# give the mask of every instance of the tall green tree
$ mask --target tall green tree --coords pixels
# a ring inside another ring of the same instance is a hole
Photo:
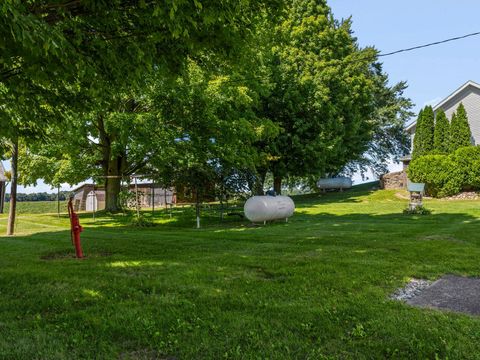
[[[80,145],[75,152],[79,153],[90,147],[82,147],[86,141],[95,142],[103,151],[101,166],[107,192],[107,209],[118,210],[117,200],[121,175],[127,175],[131,167],[125,164],[119,140],[132,126],[127,117],[137,117],[139,109],[135,108],[138,99],[129,98],[130,94],[145,86],[146,73],[162,74],[165,81],[182,73],[188,58],[200,58],[208,51],[222,57],[227,61],[235,58],[251,34],[251,30],[259,14],[275,10],[281,0],[223,1],[221,8],[216,2],[185,1],[176,0],[165,3],[154,2],[117,0],[105,2],[75,1],[60,2],[56,1],[33,0],[28,2],[12,1],[3,5],[0,10],[1,57],[0,66],[0,79],[5,91],[0,91],[1,111],[14,105],[15,99],[28,98],[46,89],[54,96],[53,107],[58,103],[66,106],[68,115],[61,118],[63,127],[70,133],[79,132],[85,136],[83,141],[72,140],[69,147]],[[5,122],[8,116],[0,116],[0,128],[13,128]],[[26,110],[19,118],[26,121],[30,113]],[[87,176],[98,174],[94,168]],[[135,169],[141,164],[143,160],[139,164],[132,163]],[[36,108],[44,106],[40,100]],[[208,62],[206,57],[200,61]]]
[[[145,79],[145,86],[139,91],[111,95],[106,105],[85,113],[72,113],[68,129],[59,125],[49,127],[49,138],[30,147],[26,152],[21,183],[32,184],[39,178],[43,178],[47,184],[78,183],[94,176],[99,184],[106,178],[106,208],[111,211],[118,210],[119,203],[118,198],[121,180],[128,180],[132,174],[145,174],[167,186],[185,186],[194,190],[199,201],[223,175],[231,173],[236,169],[253,169],[259,157],[253,143],[275,133],[275,127],[270,121],[256,117],[254,109],[258,94],[227,75],[220,75],[203,68],[197,62],[190,60],[183,73],[172,79],[165,79],[162,73],[154,74]]]
[[[434,136],[435,122],[433,108],[430,106],[426,106],[419,114],[417,121],[413,147],[412,158],[416,158],[425,155],[429,154],[433,151],[434,147]]]
[[[462,102],[458,107],[456,113],[453,114],[452,117],[450,129],[450,152],[453,152],[459,148],[472,145],[472,136],[470,128],[466,111]]]
[[[434,154],[448,154],[450,147],[450,123],[443,110],[439,109],[436,114],[435,119],[434,142]]]
[[[360,157],[349,162],[346,167],[342,170],[342,174],[348,175],[352,175],[357,172],[364,174],[369,171],[378,176],[388,172],[388,165],[392,159],[400,155],[403,155],[411,151],[409,138],[405,131],[405,124],[413,115],[411,109],[413,105],[410,99],[404,96],[404,92],[407,87],[406,82],[400,82],[391,86],[388,83],[388,76],[382,72],[380,64],[375,64],[378,69],[378,74],[375,79],[376,81],[374,101],[375,108],[370,120],[372,124],[372,136],[367,149]]]
[[[264,145],[264,149],[271,154],[270,160],[259,177],[263,178],[266,170],[274,173],[274,187],[277,193],[281,192],[282,180],[290,176],[311,177],[325,176],[337,174],[349,163],[359,159],[368,151],[376,128],[387,124],[383,121],[372,121],[377,105],[375,95],[379,93],[378,88],[385,86],[378,67],[374,66],[377,52],[372,48],[361,49],[352,34],[351,20],[339,21],[335,20],[330,9],[325,1],[311,0],[293,0],[271,32],[272,46],[267,50],[272,84],[272,90],[262,98],[262,114],[278,124],[282,131],[274,141]]]
[[[263,156],[254,144],[273,137],[278,133],[276,126],[268,119],[259,118],[254,110],[258,103],[258,92],[233,79],[239,74],[213,75],[203,69],[196,62],[191,62],[186,73],[173,84],[162,84],[156,92],[155,101],[161,121],[168,127],[170,135],[169,151],[161,156],[156,156],[152,159],[153,171],[159,174],[161,182],[180,187],[187,187],[194,190],[198,202],[205,196],[214,196],[214,184],[222,192],[232,187],[238,188],[246,172],[253,171]]]

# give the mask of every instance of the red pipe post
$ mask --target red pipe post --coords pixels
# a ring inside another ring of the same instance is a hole
[[[81,247],[80,234],[83,230],[82,226],[80,224],[78,214],[75,213],[73,209],[73,198],[71,197],[68,203],[68,211],[70,219],[71,227],[71,235],[72,243],[75,248],[77,258],[83,258],[83,252]]]

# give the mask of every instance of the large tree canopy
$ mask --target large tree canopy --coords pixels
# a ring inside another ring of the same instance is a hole
[[[406,132],[404,130],[406,121],[410,119],[413,114],[410,110],[413,106],[411,100],[405,97],[403,94],[407,86],[405,82],[401,82],[391,86],[388,85],[388,79],[387,75],[382,73],[380,65],[376,64],[379,74],[375,77],[376,83],[374,100],[375,108],[370,120],[372,124],[372,136],[368,145],[368,149],[356,159],[351,160],[342,172],[346,174],[352,174],[358,171],[363,174],[370,170],[376,175],[385,174],[388,170],[388,164],[392,159],[409,151],[409,143]]]
[[[132,97],[131,93],[144,88],[148,72],[165,78],[174,78],[181,73],[188,58],[196,58],[208,65],[207,53],[229,60],[235,59],[245,42],[250,36],[257,17],[261,14],[275,10],[282,1],[272,0],[223,1],[220,7],[217,2],[172,0],[165,2],[134,2],[126,0],[102,1],[59,1],[33,0],[28,2],[8,1],[0,9],[0,82],[0,100],[3,106],[0,111],[0,126],[4,129],[13,129],[12,134],[3,133],[2,136],[17,136],[17,124],[11,122],[12,112],[20,127],[32,122],[36,127],[34,133],[52,136],[57,131],[46,128],[46,120],[60,119],[65,130],[64,138],[71,140],[69,147],[77,145],[77,154],[90,149],[91,142],[102,149],[102,158],[90,166],[101,165],[104,176],[111,176],[106,180],[107,203],[111,210],[116,210],[115,201],[107,194],[118,195],[119,182],[110,178],[129,173],[146,161],[145,154],[139,155],[140,160],[125,164],[125,158],[119,149],[118,142],[129,148],[129,159],[135,158],[124,137],[135,136],[140,111],[146,110],[136,106],[144,99]],[[32,173],[24,176],[25,181],[32,181]],[[47,116],[38,116],[43,112],[47,112]]]
[[[21,181],[30,184],[40,177],[52,184],[64,182],[75,183],[96,175],[105,178],[107,210],[117,210],[121,178],[139,172],[148,173],[167,184],[182,182],[193,189],[207,188],[213,180],[227,187],[238,179],[248,181],[251,186],[261,187],[267,171],[273,172],[277,190],[281,189],[281,178],[296,176],[307,178],[336,174],[348,165],[364,167],[386,162],[389,155],[401,151],[404,139],[400,134],[411,102],[403,97],[404,83],[391,86],[377,61],[377,51],[372,48],[361,49],[352,34],[350,20],[336,21],[325,1],[293,0],[276,18],[263,8],[281,1],[275,0],[208,2],[173,0],[166,3],[117,1],[111,2],[70,1],[66,2],[31,1],[32,7],[16,1],[11,4],[24,27],[39,26],[38,36],[51,40],[35,41],[37,49],[30,55],[20,41],[4,55],[9,59],[17,58],[17,64],[4,60],[4,96],[10,101],[27,89],[39,99],[32,105],[46,113],[37,119],[59,119],[42,127],[44,138],[19,149],[25,159]],[[25,105],[19,113],[21,122],[28,118]],[[28,86],[16,87],[13,79],[25,80]]]
[[[49,138],[36,145],[30,145],[30,151],[25,152],[24,170],[21,179],[22,183],[34,183],[38,177],[51,184],[81,182],[97,174],[101,182],[105,180],[107,196],[106,205],[109,210],[117,210],[121,179],[128,180],[129,175],[142,173],[166,185],[186,186],[199,192],[239,170],[253,169],[261,157],[253,143],[276,134],[276,128],[271,122],[257,117],[254,109],[258,96],[256,92],[233,80],[230,75],[221,75],[204,70],[195,61],[189,61],[186,71],[173,80],[164,78],[161,74],[152,74],[147,78],[141,92],[126,93],[111,97],[107,107],[100,107],[88,113],[71,115],[68,128],[58,125],[49,127]]]
[[[383,161],[387,156],[381,152],[395,152],[399,146],[397,140],[379,145],[376,150],[372,142],[374,135],[387,134],[397,139],[401,138],[402,127],[398,124],[405,118],[402,112],[410,106],[409,100],[401,97],[405,84],[389,88],[387,78],[381,71],[381,67],[376,64],[376,51],[372,48],[361,49],[352,35],[350,20],[338,21],[334,19],[331,10],[324,1],[304,0],[294,0],[272,31],[269,66],[271,70],[272,91],[263,98],[263,115],[277,123],[282,130],[278,138],[265,146],[272,155],[270,163],[262,171],[270,170],[274,173],[276,191],[281,192],[281,178],[290,176],[313,177],[333,175],[339,172],[348,164],[363,159],[365,164],[365,154],[371,149],[373,162],[379,159]]]

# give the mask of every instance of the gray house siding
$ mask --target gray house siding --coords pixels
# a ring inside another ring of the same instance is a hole
[[[472,135],[472,145],[480,145],[480,85],[473,82],[469,81],[451,95],[434,107],[435,116],[439,109],[443,109],[447,117],[450,121],[453,114],[462,102],[464,106],[467,114]],[[413,140],[415,135],[416,123],[412,123],[407,129],[407,131],[410,135],[411,145],[411,150],[413,150]]]
[[[462,102],[467,113],[468,118],[470,127],[472,134],[472,141],[474,145],[480,144],[480,89],[470,86],[463,91],[454,96],[454,97],[439,107],[435,109],[435,114],[438,109],[443,109],[448,119],[450,120],[453,114]]]

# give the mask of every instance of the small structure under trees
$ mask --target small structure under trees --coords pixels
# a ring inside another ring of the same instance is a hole
[[[413,211],[417,209],[418,207],[422,207],[423,205],[423,196],[425,188],[425,184],[423,183],[413,183],[409,181],[407,187],[408,190],[410,194],[410,197],[409,210]]]
[[[6,192],[6,185],[7,179],[5,175],[5,170],[2,163],[0,161],[0,213],[3,213],[4,209],[4,205]]]
[[[167,189],[160,187],[156,184],[150,183],[139,183],[135,189],[135,184],[131,184],[127,187],[129,192],[133,192],[138,191],[138,197],[139,207],[162,206],[176,203],[176,195],[173,189]],[[75,211],[90,211],[105,210],[105,187],[92,184],[84,184],[73,190],[73,207]],[[135,202],[134,197],[131,201]],[[132,208],[136,205],[133,203]]]

